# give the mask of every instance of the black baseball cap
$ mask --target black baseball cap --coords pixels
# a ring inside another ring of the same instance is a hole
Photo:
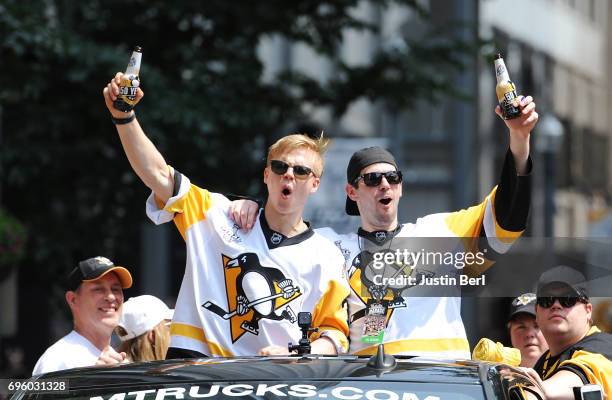
[[[539,278],[537,292],[537,297],[555,296],[578,297],[583,297],[588,299],[588,291],[585,276],[579,271],[573,268],[566,266],[557,266],[544,272]]]
[[[90,282],[98,279],[111,272],[115,272],[121,284],[122,288],[126,289],[132,287],[132,277],[129,271],[125,268],[121,266],[117,266],[106,257],[97,256],[79,262],[79,263],[69,274],[66,281],[66,290],[76,290],[82,282]]]
[[[536,298],[536,294],[532,293],[525,293],[512,300],[509,314],[507,320],[509,322],[517,315],[522,313],[530,315],[534,317],[536,316],[535,310]]]
[[[393,165],[397,171],[398,168],[395,159],[391,153],[379,146],[364,148],[354,153],[351,158],[347,167],[347,181],[349,184],[353,184],[360,174],[361,170],[370,165],[378,163],[387,163]],[[357,204],[347,196],[345,210],[348,215],[360,215]]]

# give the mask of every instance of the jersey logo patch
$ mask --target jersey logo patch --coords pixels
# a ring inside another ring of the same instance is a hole
[[[277,245],[281,243],[283,239],[283,238],[279,233],[275,232],[274,232],[270,238],[270,241],[275,245]]]
[[[368,251],[362,251],[353,259],[349,274],[349,283],[352,290],[359,298],[362,302],[365,308],[351,316],[351,323],[356,320],[364,317],[369,314],[371,307],[384,307],[386,316],[385,326],[387,325],[395,308],[402,308],[406,307],[405,301],[401,294],[406,287],[405,285],[377,285],[374,281],[374,275],[381,274],[385,276],[393,277],[409,270],[409,265],[389,265],[385,267],[391,269],[389,274],[373,267],[373,254]],[[411,275],[408,271],[406,275]],[[378,314],[384,314],[379,311]]]
[[[226,320],[230,320],[230,326],[232,341],[234,343],[247,332],[254,335],[259,335],[259,320],[266,319],[277,321],[287,320],[291,323],[296,323],[296,315],[288,304],[301,295],[300,288],[294,285],[292,279],[285,277],[281,271],[275,268],[261,266],[257,253],[244,253],[232,258],[222,254],[222,261],[224,269],[227,303],[231,311],[227,311],[210,301],[205,302],[202,306]]]
[[[242,242],[242,239],[238,233],[240,228],[235,222],[231,228],[229,228],[225,226],[221,228],[223,239],[227,242],[235,242],[239,243]]]
[[[334,241],[334,243],[338,248],[341,252],[346,262],[347,261],[348,261],[350,257],[350,250],[342,247],[342,241],[340,240],[336,240],[338,241]]]

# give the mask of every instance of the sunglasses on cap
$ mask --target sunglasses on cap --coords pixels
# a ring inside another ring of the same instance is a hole
[[[300,165],[295,165],[291,166],[286,162],[279,160],[271,160],[270,163],[271,170],[278,175],[282,175],[286,173],[290,167],[292,168],[294,176],[299,179],[306,179],[310,174],[314,174],[313,170],[308,167]]]
[[[549,296],[544,297],[538,297],[536,301],[538,306],[545,308],[550,308],[554,304],[555,300],[558,300],[560,305],[564,308],[570,308],[574,306],[578,302],[587,303],[587,299],[583,297],[565,297]]]
[[[356,187],[360,179],[363,179],[365,185],[371,187],[375,187],[381,184],[383,175],[389,184],[398,184],[402,182],[402,175],[401,171],[389,171],[387,172],[372,172],[361,175],[355,179],[354,184]]]

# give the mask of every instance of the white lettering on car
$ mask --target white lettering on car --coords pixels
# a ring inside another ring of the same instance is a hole
[[[343,386],[332,388],[330,393],[326,390],[321,390],[314,385],[300,384],[291,385],[283,384],[270,385],[264,384],[253,385],[249,384],[233,384],[225,386],[214,384],[207,388],[198,385],[183,387],[175,387],[134,391],[127,393],[128,400],[144,400],[149,398],[157,400],[176,399],[186,399],[185,395],[188,389],[188,399],[207,398],[219,396],[220,388],[222,395],[229,397],[241,397],[250,396],[265,397],[271,395],[275,397],[285,397],[289,396],[300,398],[317,397],[321,399],[330,398],[341,400],[421,400],[415,393],[399,392],[383,389],[373,389],[365,391],[359,388],[348,386]],[[126,400],[126,392],[112,394],[107,398],[100,396],[90,397],[90,400]],[[423,400],[440,400],[439,396],[428,395]],[[282,390],[287,388],[287,394]]]
[[[189,393],[189,397],[192,398],[203,398],[212,397],[217,395],[219,391],[219,385],[215,384],[215,385],[210,386],[209,391],[208,393],[199,393],[200,386],[194,386],[190,387]]]
[[[112,395],[108,400],[124,400],[125,398],[126,393],[116,393]],[[97,396],[95,397],[90,397],[90,400],[106,400],[101,396]]]
[[[155,398],[155,400],[163,400],[171,398],[177,399],[184,399],[184,396],[186,389],[182,387],[175,387],[173,388],[164,388],[158,389],[157,394]]]
[[[291,385],[288,392],[289,396],[300,397],[313,397],[317,395],[317,390],[316,386],[303,384]]]
[[[360,388],[348,387],[336,387],[338,388],[334,388],[331,392],[332,396],[341,400],[357,400],[361,398],[363,394],[363,390],[359,389]],[[354,393],[359,393],[351,396],[345,395],[342,393],[346,391],[351,391]]]
[[[234,397],[245,396],[251,395],[253,392],[253,387],[252,385],[244,384],[232,384],[234,385],[229,385],[225,387],[222,389],[222,393],[228,396]],[[245,389],[242,391],[236,391],[233,389]]]
[[[135,396],[135,399],[133,400],[144,400],[147,393],[154,393],[157,391],[153,389],[147,389],[149,390],[145,390],[130,392],[129,391],[128,396]]]
[[[396,393],[392,391],[386,390],[370,390],[366,392],[366,399],[371,400],[399,400],[399,395]],[[384,396],[379,396],[379,395],[383,395]]]
[[[266,384],[259,384],[257,390],[256,395],[259,396],[263,396],[268,392],[280,397],[284,397],[288,396],[284,393],[278,390],[278,388],[288,387],[287,386],[286,384],[279,384],[272,386],[268,387],[268,385]]]

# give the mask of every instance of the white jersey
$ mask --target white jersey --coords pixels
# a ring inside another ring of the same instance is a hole
[[[507,231],[497,224],[493,209],[496,188],[483,202],[468,209],[450,213],[433,214],[418,219],[415,223],[403,224],[394,232],[381,232],[339,235],[328,227],[316,231],[332,240],[345,256],[351,292],[348,303],[350,327],[350,352],[359,355],[376,353],[376,345],[362,341],[371,309],[380,308],[382,336],[386,352],[399,355],[417,355],[440,358],[470,358],[470,350],[460,313],[461,297],[421,297],[413,295],[415,287],[406,290],[405,284],[398,292],[391,287],[384,287],[383,292],[376,295],[375,291],[380,287],[366,277],[366,270],[372,266],[372,259],[366,260],[367,253],[363,244],[369,240],[380,242],[378,249],[387,248],[390,240],[401,238],[422,238],[445,237],[444,243],[448,248],[438,250],[444,252],[466,251],[475,244],[476,240],[466,244],[465,238],[478,238],[483,227],[488,246],[498,253],[505,253],[522,232]],[[462,273],[472,276],[480,274],[492,264],[487,260],[483,263],[467,266]],[[438,266],[443,270],[429,271],[439,276],[444,272],[444,266]]]
[[[227,215],[229,204],[227,197],[193,186],[184,175],[180,175],[178,192],[160,209],[152,193],[147,202],[147,214],[157,224],[173,220],[186,242],[187,255],[186,268],[177,301],[171,328],[171,347],[190,350],[211,356],[239,356],[256,354],[261,348],[271,345],[286,346],[289,341],[297,344],[302,335],[296,320],[298,312],[307,311],[312,313],[312,327],[319,327],[319,332],[311,336],[311,341],[322,335],[329,337],[340,351],[346,351],[348,347],[347,335],[348,331],[346,311],[343,302],[349,293],[344,271],[344,260],[337,248],[325,238],[310,229],[294,237],[288,238],[269,228],[262,211],[253,229],[247,233],[240,231]]]
[[[37,375],[45,373],[73,368],[93,366],[101,355],[102,351],[80,334],[73,330],[68,334],[49,347],[38,360],[33,370],[32,375]]]

